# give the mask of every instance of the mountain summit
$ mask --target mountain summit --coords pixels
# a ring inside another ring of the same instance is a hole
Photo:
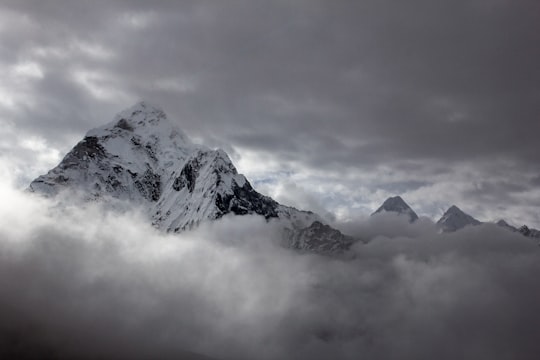
[[[464,212],[456,206],[452,205],[444,214],[439,220],[437,224],[443,232],[452,232],[464,228],[465,226],[476,225],[480,225],[481,222],[469,215]]]
[[[203,221],[218,219],[227,214],[243,215],[255,214],[279,221],[283,224],[290,243],[298,247],[297,234],[322,219],[314,213],[285,206],[255,191],[247,179],[239,173],[225,152],[194,144],[176,125],[169,121],[165,113],[158,107],[142,101],[116,115],[112,122],[89,131],[84,137],[64,158],[58,166],[33,181],[29,187],[30,191],[53,196],[65,190],[71,190],[83,195],[84,200],[98,200],[118,199],[137,204],[147,211],[152,222],[156,227],[166,231],[178,232],[195,227]],[[316,242],[302,241],[302,250],[343,250],[351,244],[350,238],[326,231],[322,236],[320,231]],[[324,234],[331,234],[331,246],[324,244]]]
[[[384,201],[384,202],[371,216],[381,213],[386,212],[391,212],[396,213],[401,215],[405,215],[409,217],[409,221],[412,222],[418,220],[418,216],[406,202],[399,196],[394,196],[396,197],[391,197]]]

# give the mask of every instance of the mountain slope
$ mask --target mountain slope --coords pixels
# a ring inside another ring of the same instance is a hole
[[[470,225],[480,225],[481,222],[469,215],[464,212],[456,206],[452,205],[444,214],[439,220],[437,224],[443,232],[451,232],[456,231]]]
[[[339,231],[318,221],[314,221],[310,226],[291,233],[289,237],[289,245],[291,248],[303,250],[330,253],[340,253],[349,249],[349,248],[355,240],[351,237],[343,234]]]
[[[176,126],[172,124],[162,110],[145,102],[139,102],[134,106],[119,113],[112,122],[92,130],[65,156],[58,166],[33,181],[28,190],[50,196],[54,196],[65,190],[73,190],[81,194],[84,200],[100,200],[115,199],[126,200],[146,209],[153,224],[162,230],[177,232],[195,227],[202,221],[213,220],[230,213],[238,215],[255,214],[263,216],[267,219],[275,218],[282,222],[287,231],[288,236],[292,236],[317,221],[322,221],[317,214],[281,205],[272,199],[255,191],[245,177],[238,172],[226,153],[195,144]]]
[[[381,213],[386,212],[391,212],[396,213],[401,215],[405,215],[409,217],[409,222],[413,222],[418,220],[418,216],[406,202],[399,196],[394,196],[396,197],[391,197],[384,201],[384,202],[371,216]]]

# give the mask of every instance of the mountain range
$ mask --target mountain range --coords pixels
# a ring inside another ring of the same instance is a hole
[[[229,157],[222,149],[215,150],[192,142],[180,128],[171,122],[160,108],[142,101],[116,115],[111,122],[87,132],[83,139],[70,151],[56,167],[32,181],[28,190],[51,197],[68,191],[85,201],[115,202],[119,200],[138,206],[146,211],[149,219],[156,228],[169,232],[179,232],[196,228],[201,222],[219,219],[227,214],[240,215],[252,214],[262,216],[267,220],[279,223],[283,230],[283,240],[286,246],[299,250],[326,254],[346,251],[352,244],[359,240],[343,234],[329,225],[317,214],[281,204],[255,190],[245,176],[239,173]],[[452,205],[437,223],[442,231],[455,231],[469,225],[479,225],[479,221]],[[418,221],[418,216],[400,196],[388,198],[372,215],[388,212],[392,212],[407,216],[410,222]],[[518,229],[505,225],[527,236],[540,237],[540,231],[526,227]]]
[[[441,232],[452,232],[460,230],[468,226],[475,226],[483,224],[483,223],[463,211],[455,205],[451,205],[437,222],[436,225]],[[414,211],[400,196],[395,196],[387,199],[372,215],[373,216],[387,212],[394,213],[408,218],[409,222],[413,223],[419,219],[418,215]],[[540,238],[540,230],[530,228],[526,225],[524,225],[519,228],[509,225],[506,221],[501,219],[495,224],[513,232],[518,232],[525,236],[529,237]]]

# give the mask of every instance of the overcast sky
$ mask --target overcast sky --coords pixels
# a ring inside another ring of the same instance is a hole
[[[20,188],[51,167],[90,129],[110,121],[115,113],[143,98],[158,105],[196,141],[223,148],[258,190],[290,205],[333,213],[341,221],[369,215],[388,196],[399,194],[420,214],[437,219],[448,205],[455,204],[481,220],[507,219],[510,223],[540,226],[540,170],[539,165],[540,141],[540,1],[524,0],[301,1],[39,1],[3,0],[0,6],[0,156],[11,161]]]

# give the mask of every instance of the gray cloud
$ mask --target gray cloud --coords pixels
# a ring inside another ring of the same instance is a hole
[[[91,204],[83,208],[60,208],[53,203],[24,194],[2,185],[0,192],[4,201],[0,207],[0,284],[3,290],[0,296],[0,355],[10,358],[147,358],[159,353],[162,358],[203,358],[193,352],[220,359],[356,359],[359,355],[369,359],[430,359],[434,357],[446,359],[535,359],[539,349],[535,330],[540,320],[540,292],[536,275],[540,265],[538,247],[534,241],[495,226],[475,227],[451,234],[436,235],[428,222],[398,225],[399,219],[384,217],[356,226],[380,234],[368,244],[353,247],[354,259],[343,260],[293,252],[279,247],[276,228],[257,217],[232,217],[204,225],[197,230],[176,235],[159,234],[142,220],[136,212],[118,214]],[[404,237],[390,231],[409,226]]]

